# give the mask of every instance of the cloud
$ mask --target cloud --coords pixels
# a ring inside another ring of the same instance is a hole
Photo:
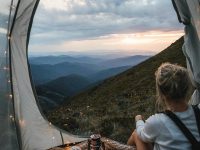
[[[178,22],[177,17],[170,1],[168,0],[92,0],[41,0],[38,8],[35,17],[30,40],[30,51],[35,51],[39,52],[43,51],[47,52],[60,51],[65,51],[81,52],[94,53],[100,52],[107,53],[118,51],[122,53],[126,51],[126,53],[138,50],[162,50],[164,45],[165,47],[180,36],[175,34],[179,32],[182,36],[182,27]],[[0,48],[5,50],[6,37],[10,7],[10,1],[0,0],[0,40]],[[16,7],[13,7],[11,15],[13,16]],[[15,6],[17,5],[17,1],[13,1]],[[163,34],[167,37],[162,37]],[[144,42],[149,41],[148,44]]]
[[[100,38],[100,37],[112,34],[136,33],[155,30],[162,31],[173,31],[182,29],[179,24],[174,10],[173,10],[171,2],[168,0],[125,0],[70,0],[58,0],[56,1],[48,0],[41,1],[35,17],[32,31],[31,44],[45,43],[44,44],[55,42],[61,43],[65,41],[92,39]]]

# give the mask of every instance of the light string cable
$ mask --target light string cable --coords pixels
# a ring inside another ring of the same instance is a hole
[[[11,26],[11,18],[13,9],[15,8],[13,4],[14,2],[15,1],[11,0],[11,3],[9,9],[10,9],[9,12],[9,17],[7,23],[8,21],[7,30],[7,39],[6,48],[4,53],[5,61],[6,65],[5,63],[4,70],[6,71],[5,75],[6,73],[6,79],[7,83],[6,86],[7,84],[6,88],[7,87],[6,91],[8,92],[6,95],[6,97],[10,100],[12,100],[11,88],[10,83],[11,83],[10,79],[9,68],[9,41],[11,38],[10,32]],[[13,112],[11,113],[9,106],[8,108],[8,112],[10,112],[10,115],[9,116],[12,121],[14,121],[14,116]]]

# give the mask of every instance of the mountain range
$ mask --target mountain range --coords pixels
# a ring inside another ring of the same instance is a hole
[[[143,56],[135,55],[137,56],[124,57],[116,59],[110,59],[110,63],[107,59],[94,58],[85,56],[79,57],[74,57],[63,55],[61,56],[55,56],[33,57],[30,58],[32,77],[35,84],[38,97],[40,103],[42,107],[45,112],[58,106],[65,100],[77,94],[86,89],[94,86],[100,84],[104,80],[109,77],[116,75],[126,70],[131,67],[136,63],[138,63],[148,58],[150,56]],[[114,64],[116,64],[117,67],[114,67]],[[124,65],[130,65],[128,66],[122,66]]]
[[[110,61],[97,58],[87,57],[85,56],[76,58],[76,57],[67,56],[63,55],[65,56],[51,56],[37,57],[33,57],[29,58],[31,69],[32,76],[34,81],[35,85],[38,85],[46,83],[52,80],[54,80],[60,77],[67,76],[71,74],[74,74],[82,76],[89,78],[92,78],[92,80],[104,79],[109,75],[105,75],[107,71],[109,73],[107,74],[114,75],[122,70],[124,72],[124,68],[128,68],[128,66],[132,66],[150,57],[151,56],[136,56],[126,57],[115,59],[110,60]],[[130,61],[130,58],[132,58],[132,61]],[[102,77],[100,76],[102,73]]]
[[[151,56],[136,55],[132,56],[126,57],[117,58],[105,61],[100,63],[103,66],[109,68],[113,68],[123,66],[134,66],[145,60],[149,58]]]
[[[75,63],[84,63],[86,62],[91,64],[95,64],[103,61],[104,59],[90,57],[86,56],[74,57],[66,55],[60,55],[58,56],[45,56],[35,57],[31,57],[29,58],[29,62],[32,64],[40,65],[41,64],[48,64],[53,65],[65,62],[73,63],[77,62]]]
[[[98,65],[83,63],[79,63],[75,62],[75,63],[64,62],[62,63],[52,65],[48,64],[43,64],[37,65],[31,64],[31,71],[33,78],[34,82],[36,85],[43,84],[50,81],[60,77],[66,76],[72,74],[74,74],[84,76],[89,76],[87,75],[93,74],[101,70],[101,67],[97,66]]]

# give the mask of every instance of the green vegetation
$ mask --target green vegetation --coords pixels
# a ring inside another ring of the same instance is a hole
[[[118,75],[105,80],[100,84],[90,89],[75,96],[61,107],[60,108],[48,113],[48,118],[55,124],[74,134],[88,135],[92,133],[97,132],[105,136],[125,143],[133,130],[135,126],[134,121],[134,116],[137,114],[143,114],[146,118],[155,112],[155,108],[154,105],[156,97],[155,94],[155,85],[154,74],[156,70],[163,62],[167,62],[176,63],[181,65],[186,66],[185,58],[181,50],[183,42],[183,38],[181,38],[164,50],[158,54],[145,61],[134,67]]]

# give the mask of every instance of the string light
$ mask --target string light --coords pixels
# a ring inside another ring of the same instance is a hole
[[[11,8],[14,9],[17,7],[15,5],[11,5]]]
[[[4,51],[4,54],[7,54],[7,51]]]
[[[12,94],[10,94],[9,97],[12,98]]]
[[[55,142],[55,138],[56,137],[52,136],[52,143],[54,146]]]
[[[9,70],[9,68],[5,66],[1,69],[5,70]]]
[[[9,116],[12,121],[14,121],[14,117],[11,115]]]
[[[9,83],[12,81],[8,80],[8,84]]]

